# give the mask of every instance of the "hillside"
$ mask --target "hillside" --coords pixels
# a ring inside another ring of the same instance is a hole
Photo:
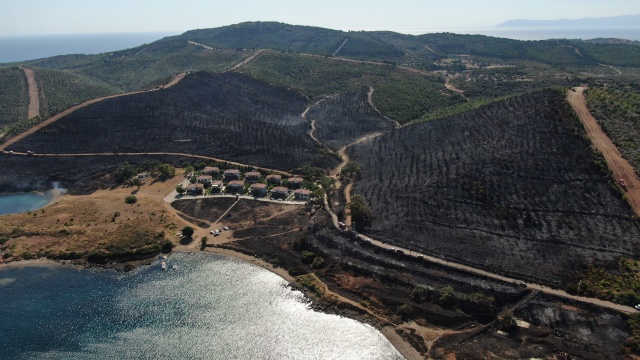
[[[22,62],[26,66],[37,71],[43,69],[62,71],[59,80],[76,82],[87,91],[72,86],[58,86],[53,95],[52,104],[40,103],[46,116],[65,109],[76,101],[103,93],[134,91],[156,87],[178,73],[200,71],[218,73],[226,70],[251,54],[254,49],[272,49],[240,71],[275,85],[294,88],[317,100],[364,86],[374,86],[377,90],[374,101],[383,114],[403,124],[436,113],[458,113],[460,99],[444,97],[439,84],[448,78],[471,99],[491,100],[502,96],[541,90],[550,86],[575,86],[570,80],[595,76],[607,79],[617,77],[635,81],[640,75],[635,69],[607,71],[598,64],[635,68],[640,67],[640,47],[636,43],[612,40],[600,41],[551,40],[539,41],[521,41],[476,35],[459,35],[450,33],[407,35],[387,31],[351,32],[271,22],[248,22],[212,29],[193,30],[130,49],[94,55],[67,55]],[[0,106],[9,116],[1,120],[7,125],[28,119],[19,116],[25,100],[19,96],[15,102],[10,97],[0,96]],[[425,71],[422,77],[414,69]],[[512,72],[509,68],[517,68],[517,75]],[[424,78],[427,71],[433,78]],[[441,112],[451,106],[453,111]]]
[[[314,135],[325,145],[335,150],[353,142],[362,136],[372,132],[390,130],[395,124],[381,116],[368,102],[368,98],[374,88],[362,88],[357,90],[326,99],[312,106],[306,116],[314,122],[315,131]]]
[[[549,284],[563,284],[573,279],[571,273],[592,262],[612,265],[619,256],[637,256],[640,252],[640,228],[631,219],[632,214],[628,206],[608,184],[608,178],[598,166],[580,127],[559,93],[544,92],[514,98],[454,117],[403,128],[351,148],[349,154],[362,168],[362,179],[355,183],[354,193],[365,196],[373,212],[373,221],[367,233],[393,244],[441,256],[447,259]]]
[[[38,85],[40,101],[40,111],[41,117],[45,118],[52,116],[61,112],[72,106],[94,98],[98,98],[123,92],[121,90],[107,83],[84,76],[57,70],[47,69],[39,69],[35,71],[36,81]]]
[[[229,160],[278,169],[287,170],[306,165],[329,168],[337,164],[337,159],[326,153],[306,135],[308,124],[299,116],[305,108],[306,100],[298,94],[236,73],[213,75],[203,73],[193,73],[178,84],[168,89],[106,100],[83,108],[46,127],[12,146],[11,150],[22,151],[30,150],[39,153],[111,153],[164,152],[214,156]]]
[[[15,67],[0,69],[0,87],[2,90],[0,93],[0,128],[5,125],[14,123],[20,120],[27,118],[29,102],[28,88],[27,81],[23,71]]]

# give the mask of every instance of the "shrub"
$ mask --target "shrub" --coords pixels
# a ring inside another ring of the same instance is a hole
[[[301,255],[302,261],[303,263],[308,264],[312,263],[313,262],[315,258],[315,254],[312,252],[308,251],[304,250],[306,251],[302,251]]]
[[[125,198],[125,202],[128,204],[135,204],[137,201],[137,197],[136,197],[132,195],[130,196],[128,196]]]
[[[188,238],[192,237],[195,231],[195,229],[189,226],[185,226],[181,231],[183,236]]]
[[[403,304],[396,309],[398,315],[399,315],[404,318],[410,316],[413,312],[413,307],[407,304]]]
[[[166,240],[166,241],[162,243],[161,250],[163,253],[167,253],[171,252],[174,246],[174,245],[170,240]]]
[[[325,261],[322,257],[318,256],[316,257],[315,257],[311,265],[312,267],[312,268],[316,269],[320,268],[324,265]]]

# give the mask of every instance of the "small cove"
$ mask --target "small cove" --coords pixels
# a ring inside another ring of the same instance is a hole
[[[100,270],[82,270],[55,265],[27,266],[16,265],[0,269],[0,317],[0,348],[9,359],[94,359],[98,358],[215,359],[403,359],[397,351],[376,329],[347,318],[315,312],[309,308],[308,301],[301,292],[291,290],[283,279],[264,269],[226,257],[196,253],[173,253],[167,261],[170,266],[177,265],[177,270],[161,271],[158,262],[126,274]]]
[[[20,193],[0,194],[0,215],[12,214],[36,210],[44,207],[50,204],[56,197],[57,190],[50,190],[45,192],[30,192]]]

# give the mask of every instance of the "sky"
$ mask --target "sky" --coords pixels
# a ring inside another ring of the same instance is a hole
[[[404,33],[418,34],[433,30],[443,31],[467,28],[487,28],[508,20],[521,19],[550,20],[640,14],[640,0],[539,0],[533,1],[511,0],[384,0],[317,0],[313,1],[299,0],[179,0],[0,0],[2,4],[0,15],[0,36],[58,34],[141,32],[173,32],[177,34],[191,29],[210,28],[250,21],[277,21],[291,24],[317,26],[341,30],[389,30]]]

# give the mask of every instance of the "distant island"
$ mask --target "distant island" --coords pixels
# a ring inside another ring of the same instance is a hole
[[[578,27],[639,27],[640,21],[640,14],[628,15],[609,17],[593,18],[569,19],[547,20],[539,20],[519,19],[506,21],[495,26],[498,27]]]

